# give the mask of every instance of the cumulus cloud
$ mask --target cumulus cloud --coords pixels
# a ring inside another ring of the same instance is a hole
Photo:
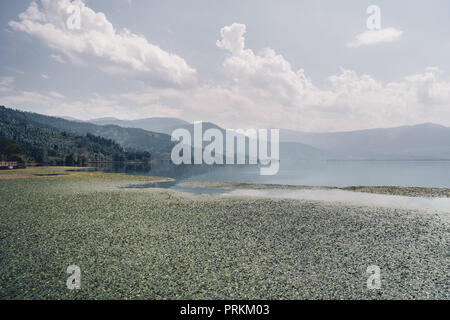
[[[216,45],[220,48],[226,49],[232,53],[238,54],[244,49],[245,43],[244,35],[246,31],[246,27],[244,24],[234,23],[230,26],[226,26],[222,28],[220,32],[223,40],[217,40]]]
[[[55,115],[67,115],[81,119],[86,119],[107,116],[129,119],[163,116],[176,117],[191,121],[197,120],[212,121],[226,128],[286,128],[307,131],[335,131],[365,129],[376,127],[387,127],[426,122],[432,122],[450,125],[450,81],[443,79],[439,73],[427,70],[405,77],[399,81],[383,83],[368,75],[361,75],[352,70],[342,69],[340,73],[329,77],[327,86],[323,88],[311,87],[303,88],[299,87],[287,97],[264,89],[264,85],[257,83],[252,86],[240,86],[234,82],[219,85],[207,84],[183,90],[175,88],[163,88],[105,95],[95,94],[74,99],[53,93],[47,95],[34,92],[18,92],[2,96],[0,104],[23,107],[36,112],[42,112]]]
[[[222,39],[217,42],[218,47],[227,50],[229,54],[223,64],[224,71],[229,76],[230,84],[208,88],[203,92],[210,91],[221,98],[216,100],[229,112],[242,115],[243,122],[256,123],[267,126],[280,126],[305,130],[338,130],[361,129],[369,127],[392,126],[429,121],[450,124],[450,82],[444,78],[437,67],[428,67],[422,72],[405,77],[398,81],[384,83],[375,79],[369,75],[360,75],[353,70],[341,69],[340,74],[329,76],[327,85],[322,88],[316,86],[303,70],[293,70],[289,62],[271,48],[267,48],[256,54],[252,50],[245,47],[245,25],[235,23],[220,30]],[[196,95],[185,100],[195,100],[197,104],[207,102],[197,100],[201,97]],[[229,123],[236,123],[236,119],[229,119]],[[205,94],[202,98],[206,99],[209,95]]]
[[[224,60],[223,67],[225,72],[239,89],[254,92],[264,96],[268,100],[275,99],[286,104],[291,104],[293,96],[294,98],[310,99],[308,95],[316,90],[311,81],[305,74],[304,70],[300,69],[296,71],[292,70],[290,63],[270,48],[266,48],[257,54],[250,49],[245,49],[245,40],[243,36],[245,32],[245,25],[234,23],[232,25],[221,29],[222,40],[217,41],[217,46],[228,51],[231,54]]]
[[[361,46],[374,45],[382,43],[386,43],[393,42],[399,39],[403,35],[403,31],[392,27],[388,28],[376,30],[370,30],[360,33],[356,35],[355,39],[347,44],[348,47],[356,48]]]
[[[41,106],[47,106],[46,113],[57,115],[68,115],[81,119],[109,116],[127,119],[160,116],[178,117],[189,121],[200,120],[214,122],[226,128],[285,128],[307,131],[335,131],[364,129],[376,127],[387,127],[426,122],[434,122],[450,126],[450,79],[437,67],[429,67],[395,81],[386,82],[380,81],[369,75],[343,68],[336,74],[328,77],[325,85],[317,86],[303,69],[294,70],[289,62],[272,48],[266,48],[257,53],[245,46],[246,25],[235,23],[221,29],[220,38],[216,45],[227,52],[223,65],[223,69],[228,78],[222,83],[205,83],[181,89],[176,87],[144,88],[140,90],[106,95],[95,94],[74,100],[54,94],[43,95],[33,92],[15,92],[1,97],[1,103],[12,106],[23,105],[39,113]]]
[[[364,129],[374,127],[387,127],[426,122],[434,122],[450,125],[450,111],[448,106],[450,101],[450,83],[433,71],[425,71],[405,77],[399,81],[383,83],[368,75],[361,75],[352,70],[342,69],[340,73],[329,77],[327,87],[319,88],[312,85],[305,87],[298,86],[286,96],[267,89],[267,85],[256,82],[251,85],[241,86],[234,82],[218,85],[205,85],[187,90],[166,89],[126,93],[114,98],[121,100],[123,105],[132,105],[138,110],[148,110],[150,116],[156,116],[153,110],[158,109],[158,115],[179,117],[191,121],[195,120],[212,121],[227,128],[278,127],[310,131],[334,131]],[[283,80],[271,85],[282,87],[287,82]],[[137,117],[138,112],[132,115]]]
[[[24,32],[31,36],[41,40],[51,48],[62,54],[74,63],[100,67],[105,71],[113,74],[128,75],[134,78],[143,80],[153,86],[190,86],[196,82],[196,70],[189,66],[184,59],[174,54],[169,53],[157,46],[148,42],[144,36],[135,34],[126,29],[116,30],[103,13],[94,11],[88,7],[80,0],[42,0],[40,5],[33,1],[29,6],[27,10],[19,15],[19,21],[10,21],[9,26],[15,30]],[[66,22],[71,15],[67,9],[72,5],[78,6],[80,10],[80,29],[71,29],[67,27]]]

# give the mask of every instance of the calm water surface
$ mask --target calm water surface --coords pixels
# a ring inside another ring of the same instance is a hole
[[[299,185],[332,186],[342,187],[347,186],[404,186],[427,187],[450,187],[450,161],[328,161],[312,162],[300,161],[294,166],[290,165],[284,167],[281,163],[279,173],[273,176],[259,176],[259,169],[254,167],[240,168],[234,168],[230,166],[190,177],[186,181],[219,181]]]
[[[427,187],[445,187],[450,188],[450,161],[313,161],[300,161],[295,164],[284,165],[281,162],[278,174],[271,176],[260,176],[257,166],[238,166],[230,165],[219,167],[204,166],[201,170],[197,167],[192,165],[179,166],[175,168],[161,167],[154,165],[149,168],[142,169],[130,167],[125,170],[122,168],[110,170],[117,172],[125,172],[129,174],[144,175],[167,176],[175,178],[180,182],[193,181],[219,181],[299,185],[332,186],[342,187],[347,186],[404,186]]]

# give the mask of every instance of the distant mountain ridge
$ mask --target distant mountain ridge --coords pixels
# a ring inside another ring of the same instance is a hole
[[[116,125],[121,127],[130,128],[138,128],[143,129],[149,131],[168,134],[170,135],[175,128],[188,126],[190,124],[183,120],[177,118],[163,117],[148,118],[133,120],[121,120],[116,118],[110,117],[101,118],[93,119],[86,121],[94,124],[101,125]]]
[[[284,129],[280,129],[280,162],[294,162],[300,160],[450,160],[450,128],[430,123],[389,128],[382,128],[342,132],[316,133],[306,132]],[[87,121],[70,120],[14,110],[18,115],[53,127],[61,130],[65,130],[78,134],[91,134],[114,140],[125,148],[148,151],[160,157],[168,158],[175,143],[171,141],[170,135],[176,129],[182,128],[187,129],[193,137],[193,124],[177,118],[161,117],[132,120],[122,120],[110,117],[100,118]],[[225,135],[225,129],[211,122],[203,122],[203,132],[210,128],[218,129]],[[13,110],[4,108],[3,110]]]
[[[432,123],[423,124],[386,128],[381,128],[341,132],[333,132],[313,133],[284,129],[280,129],[280,160],[313,159],[354,160],[450,160],[450,128]],[[113,118],[96,119],[97,123],[109,124],[113,123],[122,126],[132,125],[134,127],[146,128],[156,132],[171,134],[176,128],[184,128],[193,133],[193,125],[183,120],[175,118],[151,118],[136,120],[121,120]],[[203,122],[203,129],[216,128],[224,132],[224,129],[211,122]],[[164,119],[161,124],[156,125],[159,119]]]
[[[382,128],[344,132],[322,133],[309,133],[283,129],[280,133],[280,139],[284,142],[300,142],[329,152],[331,156],[340,159],[383,160],[446,160],[450,159],[450,128],[432,123],[423,123],[425,124],[412,125],[390,128]]]

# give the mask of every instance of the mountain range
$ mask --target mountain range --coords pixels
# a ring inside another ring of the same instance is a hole
[[[374,160],[446,160],[450,159],[450,128],[432,123],[426,123],[422,124],[389,128],[381,128],[365,130],[343,132],[325,133],[312,133],[287,130],[281,130],[280,136],[281,141],[286,142],[300,142],[328,152],[328,157],[337,159]]]
[[[67,130],[67,128],[59,129],[48,124],[51,119],[6,108],[0,106],[0,160],[5,161],[18,161],[20,166],[24,166],[28,163],[33,162],[49,165],[80,165],[84,166],[93,161],[102,163],[115,161],[122,162],[128,161],[132,162],[149,163],[151,154],[149,152],[137,150],[126,150],[116,142],[110,139],[94,135],[90,133],[82,134]],[[38,121],[45,119],[47,123],[43,123]]]
[[[92,123],[98,125],[114,125],[127,128],[137,128],[160,133],[171,134],[173,130],[183,127],[187,127],[191,124],[183,120],[175,118],[161,117],[148,118],[135,120],[121,120],[116,118],[110,117],[104,117],[90,120],[86,122]]]
[[[416,125],[342,132],[335,132],[313,133],[284,129],[280,129],[280,161],[285,162],[295,162],[301,160],[450,160],[450,128],[432,123]],[[86,136],[88,134],[112,140],[128,151],[146,151],[151,153],[153,159],[169,159],[171,151],[175,143],[171,141],[170,135],[175,129],[184,128],[193,133],[193,124],[178,118],[151,118],[132,120],[122,120],[115,118],[101,118],[84,121],[73,118],[69,120],[30,112],[25,112],[4,107],[0,107],[0,135],[4,136],[5,120],[9,123],[30,123],[74,135]],[[224,129],[211,122],[203,122],[203,129],[216,128],[225,133]]]
[[[450,160],[450,128],[432,123],[425,123],[416,125],[403,126],[391,128],[381,128],[342,132],[333,132],[315,133],[298,131],[286,129],[280,129],[280,158],[290,161],[310,159],[349,160]],[[138,128],[170,135],[176,128],[184,128],[193,133],[193,125],[183,120],[175,118],[151,118],[135,120],[122,120],[114,118],[91,119],[87,122],[105,125],[113,124],[118,126]],[[224,133],[224,129],[211,122],[205,122],[202,129],[217,128]]]
[[[169,158],[171,150],[174,144],[170,141],[170,136],[162,133],[152,132],[138,128],[126,128],[115,125],[96,125],[91,123],[78,120],[69,120],[61,118],[44,115],[36,113],[26,112],[0,106],[0,129],[5,126],[7,120],[9,124],[20,123],[32,123],[49,128],[53,130],[63,131],[75,135],[85,135],[89,134],[113,140],[124,148],[130,151],[137,150],[150,152],[154,158]]]

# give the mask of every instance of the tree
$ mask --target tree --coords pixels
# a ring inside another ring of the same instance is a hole
[[[65,157],[65,161],[64,161],[66,166],[74,166],[75,163],[74,154],[72,153],[70,154]]]

